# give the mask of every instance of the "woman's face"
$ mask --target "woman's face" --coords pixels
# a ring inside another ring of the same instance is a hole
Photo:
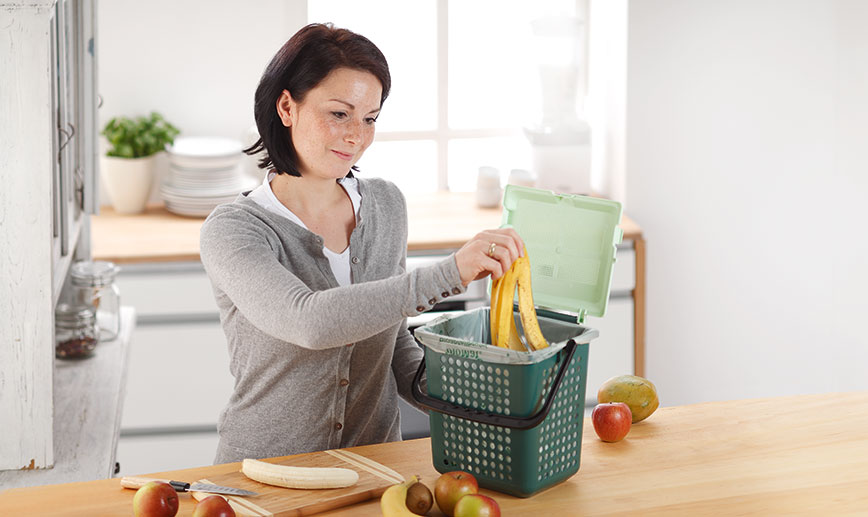
[[[375,122],[380,110],[382,86],[372,73],[345,68],[338,68],[333,71],[320,83],[309,91],[302,102],[298,103],[291,98],[288,91],[284,91],[277,104],[278,111],[284,124],[290,128],[292,140],[298,156],[300,172],[305,177],[338,178],[346,175],[349,170],[361,157],[373,140],[375,132]]]

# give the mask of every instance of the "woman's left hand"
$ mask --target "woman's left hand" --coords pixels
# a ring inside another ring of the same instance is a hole
[[[523,240],[513,228],[482,230],[456,252],[456,260],[462,282],[465,287],[472,281],[483,278],[489,274],[496,279],[503,275],[512,265],[515,260],[523,255],[524,245]]]

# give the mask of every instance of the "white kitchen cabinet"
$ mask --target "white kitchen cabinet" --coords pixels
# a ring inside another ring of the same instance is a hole
[[[54,310],[73,260],[90,257],[88,213],[93,211],[96,179],[96,112],[95,0],[34,0],[26,2],[0,1],[0,184],[0,229],[3,248],[0,259],[0,405],[3,438],[0,442],[0,469],[51,468],[55,461],[53,437],[55,401],[51,383],[54,375]]]
[[[599,330],[600,336],[592,341],[589,348],[588,375],[586,390],[586,404],[596,404],[596,395],[598,387],[609,378],[618,375],[635,373],[634,340],[634,302],[632,294],[635,284],[635,252],[632,248],[622,247],[618,249],[610,291],[610,296],[606,314],[602,317],[586,317],[583,325]]]
[[[228,401],[232,391],[233,379],[229,371],[229,360],[222,329],[218,323],[193,322],[189,323],[139,324],[132,342],[130,354],[131,366],[127,380],[127,394],[122,422],[122,430],[148,430],[166,432],[183,428],[214,428],[218,415]]]
[[[122,269],[117,282],[124,298],[124,303],[135,306],[141,322],[153,321],[159,323],[177,320],[185,321],[210,316],[212,320],[219,318],[219,310],[215,301],[210,282],[200,262],[177,262],[167,263],[121,265]]]
[[[120,468],[116,476],[130,476],[211,465],[214,460],[218,443],[218,435],[214,432],[192,433],[161,434],[130,436],[123,436],[118,445],[117,456]],[[183,480],[191,483],[197,480]]]
[[[633,332],[633,301],[628,298],[616,298],[610,300],[607,315],[602,318],[586,318],[585,325],[598,330],[600,334],[598,338],[592,341],[589,346],[589,351],[586,393],[586,404],[596,404],[597,389],[609,378],[618,375],[634,373]]]

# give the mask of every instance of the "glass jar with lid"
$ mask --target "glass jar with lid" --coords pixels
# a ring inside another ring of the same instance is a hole
[[[97,325],[100,331],[99,337],[100,341],[109,341],[117,338],[120,332],[120,292],[115,282],[115,277],[121,269],[112,262],[102,261],[78,261],[71,267],[70,274],[74,304],[90,306],[96,317]]]
[[[56,357],[63,359],[83,358],[92,355],[98,342],[99,332],[94,311],[87,305],[59,303],[55,311],[55,346]]]

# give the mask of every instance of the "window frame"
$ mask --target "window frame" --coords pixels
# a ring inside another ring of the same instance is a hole
[[[436,0],[436,48],[437,108],[436,127],[432,130],[377,131],[373,142],[420,141],[433,141],[436,147],[437,191],[449,191],[449,144],[453,141],[479,138],[518,137],[523,135],[521,128],[492,127],[467,129],[454,129],[449,126],[449,4],[450,0]],[[575,0],[576,13],[587,21],[589,12],[589,0]],[[586,82],[587,74],[587,53],[584,60],[585,70],[581,76]],[[587,93],[587,83],[579,85]]]

